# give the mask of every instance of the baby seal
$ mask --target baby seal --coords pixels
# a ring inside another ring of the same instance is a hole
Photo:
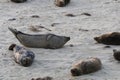
[[[101,43],[109,45],[120,45],[120,33],[118,32],[111,32],[113,33],[104,34],[98,37],[94,37],[94,41],[95,40],[99,43]]]
[[[71,71],[72,76],[80,76],[81,75],[90,73],[100,70],[102,65],[100,59],[91,57],[92,58],[89,58],[85,60],[80,60],[79,62],[72,66]]]
[[[113,53],[115,53],[113,55],[116,60],[119,61],[120,61],[120,51],[119,51],[115,49],[113,49]]]
[[[9,29],[15,36],[20,42],[22,44],[27,47],[38,48],[42,48],[57,49],[63,47],[65,43],[69,41],[70,39],[70,37],[60,36],[52,34],[46,34],[34,35],[26,34],[16,30],[16,29],[9,28]]]
[[[13,2],[18,3],[22,3],[28,1],[26,0],[10,0]]]
[[[55,2],[54,2],[56,6],[61,7],[63,7],[66,6],[69,2],[70,4],[70,0],[55,0]]]
[[[13,44],[9,46],[9,50],[15,51],[14,52],[14,56],[13,54],[15,62],[25,67],[27,67],[31,65],[33,61],[35,56],[33,52],[25,49],[25,48],[22,47],[15,44]]]

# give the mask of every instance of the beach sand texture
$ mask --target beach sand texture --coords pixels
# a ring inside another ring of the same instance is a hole
[[[8,0],[0,0],[0,54],[0,80],[30,80],[33,78],[49,76],[54,78],[54,80],[120,80],[120,63],[115,60],[112,55],[113,55],[113,49],[120,49],[120,46],[112,46],[109,48],[105,48],[105,45],[101,44],[95,44],[96,42],[93,38],[102,34],[105,33],[116,31],[120,32],[120,0],[71,0],[70,4],[64,7],[58,7],[54,5],[54,0],[28,0],[27,2],[18,4],[12,2]],[[12,33],[8,30],[8,27],[16,28],[16,29],[29,34],[38,34],[51,33],[59,35],[70,36],[71,40],[62,48],[54,50],[50,49],[34,48],[27,48],[34,52],[36,56],[34,61],[32,65],[29,67],[25,67],[18,65],[20,64],[15,63],[12,56],[13,52],[8,50],[8,47],[13,43],[17,44],[21,46],[22,46]],[[87,58],[88,57],[97,57],[101,59],[102,63],[103,64],[102,69],[97,72],[77,77],[72,77],[70,73],[70,69],[73,63],[74,64],[78,60]],[[39,31],[35,32],[31,31],[30,28],[31,24],[32,26],[36,25],[40,25],[46,27],[44,28],[39,28]],[[64,16],[67,14],[74,14],[75,16],[74,17]],[[92,15],[90,16],[84,15],[80,15],[83,13],[88,13]],[[31,17],[34,15],[38,15],[40,17]],[[44,29],[47,28],[51,30]],[[69,45],[73,45],[72,47]]]

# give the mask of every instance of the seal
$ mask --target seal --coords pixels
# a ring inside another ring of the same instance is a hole
[[[11,44],[9,47],[9,51],[10,50],[14,51],[14,56],[13,54],[15,62],[25,67],[27,67],[31,65],[35,57],[35,54],[33,52],[26,49],[22,47],[15,44]]]
[[[120,51],[119,51],[115,49],[113,49],[113,57],[118,61],[120,61]]]
[[[53,78],[48,76],[41,78],[35,78],[37,79],[32,78],[31,80],[53,80]]]
[[[120,45],[120,33],[118,32],[114,32],[110,33],[104,34],[98,37],[94,37],[94,41],[95,39],[98,43],[102,43],[108,45]]]
[[[71,71],[72,76],[80,76],[81,75],[90,73],[100,70],[102,65],[100,59],[95,57],[93,57],[83,60],[81,60],[74,65],[72,67],[70,71]]]
[[[63,47],[65,43],[69,41],[70,39],[70,37],[62,36],[60,36],[52,34],[46,34],[32,35],[24,33],[21,32],[16,30],[16,29],[9,28],[9,29],[15,36],[19,41],[20,43],[27,47],[38,48],[44,48],[53,49],[57,49]]]
[[[10,0],[13,2],[18,3],[22,3],[28,1],[26,0]]]
[[[66,6],[69,2],[70,4],[70,0],[55,0],[54,2],[56,6],[61,7],[63,7]]]

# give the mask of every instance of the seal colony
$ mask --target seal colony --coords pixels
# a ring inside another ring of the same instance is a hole
[[[70,3],[70,0],[55,0],[54,3],[55,5],[59,7],[63,7]]]
[[[79,76],[85,74],[91,73],[97,71],[101,69],[102,64],[99,58],[93,57],[83,60],[80,60],[79,62],[72,66],[71,71],[70,71],[73,77],[74,76]]]
[[[26,0],[10,0],[13,2],[18,3],[22,3],[28,1]]]
[[[15,36],[19,41],[20,43],[27,47],[38,48],[42,48],[57,49],[63,47],[65,43],[69,41],[70,39],[70,37],[62,36],[60,36],[52,34],[47,34],[33,35],[28,34],[24,33],[20,32],[22,31],[17,31],[16,29],[10,28],[9,29]]]
[[[99,43],[101,43],[109,45],[120,45],[120,33],[118,32],[114,32],[110,33],[104,34],[98,37],[94,37],[94,41],[95,40]]]
[[[14,51],[14,56],[13,54],[15,62],[25,67],[27,67],[31,65],[35,57],[35,56],[33,52],[26,49],[22,47],[15,44],[11,44],[9,47],[9,51],[10,50]]]

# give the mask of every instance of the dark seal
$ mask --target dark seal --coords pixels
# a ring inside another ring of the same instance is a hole
[[[120,61],[120,51],[119,51],[115,49],[113,49],[113,57],[118,61]]]
[[[102,65],[100,59],[96,58],[92,58],[94,57],[90,58],[89,58],[85,60],[80,60],[79,62],[72,66],[71,71],[72,76],[80,76],[81,75],[90,73],[100,70]]]
[[[22,3],[28,1],[26,0],[10,0],[13,2],[18,3]]]
[[[113,33],[104,34],[98,37],[94,37],[94,41],[95,39],[98,43],[102,43],[108,45],[120,45],[120,33],[118,32],[111,32]]]
[[[55,0],[55,2],[54,2],[56,6],[61,7],[63,7],[66,6],[69,2],[70,4],[70,0]]]
[[[34,79],[36,78],[33,78],[30,80],[53,80],[53,78],[52,77],[46,76],[47,77],[39,78]]]
[[[31,65],[33,61],[35,56],[33,52],[26,49],[22,47],[15,44],[13,44],[9,46],[9,50],[15,51],[14,52],[14,56],[13,54],[15,62],[25,67],[27,67]]]
[[[19,41],[20,43],[27,47],[38,48],[42,48],[57,49],[63,47],[65,43],[69,41],[70,39],[70,37],[63,36],[59,36],[54,34],[42,34],[34,35],[26,34],[16,30],[16,29],[9,28],[9,29],[15,36]]]

